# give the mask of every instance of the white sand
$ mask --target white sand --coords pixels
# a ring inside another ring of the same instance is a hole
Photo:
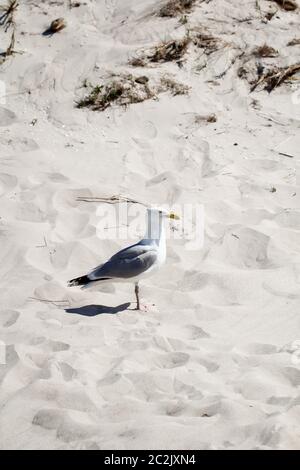
[[[242,59],[230,64],[239,54],[265,42],[279,50],[279,59],[264,59],[264,63],[292,64],[299,61],[300,46],[285,47],[288,41],[300,35],[299,13],[279,10],[270,22],[261,22],[262,14],[277,7],[274,2],[260,1],[261,14],[254,3],[219,0],[201,3],[188,18],[189,23],[223,39],[229,46],[208,56],[191,46],[181,69],[174,62],[135,70],[126,63],[138,50],[184,34],[185,27],[176,20],[153,16],[161,3],[156,0],[84,0],[81,7],[69,9],[66,2],[20,1],[16,16],[16,50],[24,52],[8,58],[0,67],[0,79],[6,83],[7,102],[0,105],[0,238],[0,286],[1,292],[0,337],[6,346],[6,365],[1,365],[0,445],[2,449],[138,449],[267,449],[300,448],[300,364],[295,341],[300,340],[299,321],[300,248],[299,243],[300,217],[295,171],[299,157],[300,98],[295,105],[291,99],[300,81],[280,86],[269,95],[266,91],[249,92],[249,84],[236,75]],[[67,289],[66,280],[85,273],[127,243],[121,241],[99,240],[96,235],[96,204],[77,202],[77,196],[92,195],[99,196],[119,193],[149,202],[174,204],[197,203],[206,206],[205,245],[200,251],[187,251],[183,241],[169,243],[167,264],[158,275],[141,284],[142,300],[151,305],[147,313],[121,309],[116,315],[94,314],[134,300],[132,284],[119,284],[97,292]],[[172,97],[168,94],[126,109],[112,108],[102,113],[74,108],[74,100],[83,95],[82,82],[86,77],[94,83],[109,71],[145,74],[156,79],[167,72],[191,88],[189,95]],[[50,38],[40,35],[57,16],[66,18],[67,28]],[[99,307],[82,309],[93,316],[65,312],[63,299],[74,309],[91,305]],[[195,116],[216,113],[216,123],[194,123]],[[11,29],[6,34],[1,30],[1,44],[7,44]],[[214,78],[228,68],[223,78]],[[278,152],[292,154],[292,159]]]

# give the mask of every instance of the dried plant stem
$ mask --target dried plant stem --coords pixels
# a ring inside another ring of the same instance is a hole
[[[107,197],[87,196],[81,196],[76,198],[77,201],[82,202],[99,202],[111,204],[126,203],[138,204],[146,206],[143,202],[135,200],[136,199],[129,198],[125,196],[119,195],[112,195],[114,196]]]
[[[10,1],[7,6],[2,8],[3,12],[3,13],[0,17],[0,25],[5,27],[5,32],[10,28],[8,27],[13,26],[15,25],[14,18],[14,14],[19,5],[18,0],[10,0]]]
[[[252,86],[250,90],[252,93],[260,84],[265,83],[265,88],[269,93],[272,91],[286,80],[292,77],[296,73],[300,71],[300,63],[298,63],[293,65],[283,68],[272,70],[267,72],[260,77]]]

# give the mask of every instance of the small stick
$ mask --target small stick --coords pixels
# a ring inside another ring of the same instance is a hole
[[[279,155],[282,155],[290,158],[294,158],[294,156],[286,153],[280,152],[279,151]]]
[[[14,26],[14,13],[18,7],[19,6],[18,1],[19,0],[10,0],[10,2],[6,7],[2,7],[2,10],[4,10],[4,12],[0,18],[0,25],[5,27],[5,31],[6,33],[10,26]]]
[[[33,297],[29,297],[30,300],[33,300],[46,303],[49,303],[59,307],[60,305],[61,307],[63,303],[64,304],[70,306],[70,304],[69,300],[55,300],[41,299]]]
[[[13,30],[11,37],[10,43],[6,51],[1,53],[0,56],[3,57],[4,57],[4,62],[7,57],[8,57],[18,53],[19,54],[23,54],[23,52],[14,50],[15,42],[15,30]]]
[[[121,203],[124,202],[136,204],[140,204],[145,206],[145,204],[139,201],[119,195],[119,196],[113,195],[115,196],[107,197],[92,197],[94,196],[88,197],[90,196],[82,197],[77,197],[76,200],[82,202],[101,202],[111,204]]]

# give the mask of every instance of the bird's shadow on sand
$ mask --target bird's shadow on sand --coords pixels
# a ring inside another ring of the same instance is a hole
[[[132,305],[128,302],[114,307],[101,305],[97,305],[93,304],[75,308],[69,308],[64,310],[68,313],[77,314],[85,316],[91,317],[103,314],[114,314],[127,310],[130,305]]]

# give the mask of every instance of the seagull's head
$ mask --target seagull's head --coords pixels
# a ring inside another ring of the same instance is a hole
[[[164,218],[168,218],[174,220],[179,220],[180,218],[178,215],[173,212],[170,212],[162,208],[158,207],[150,207],[152,208],[148,208],[148,214],[150,215],[154,215],[155,217]]]

